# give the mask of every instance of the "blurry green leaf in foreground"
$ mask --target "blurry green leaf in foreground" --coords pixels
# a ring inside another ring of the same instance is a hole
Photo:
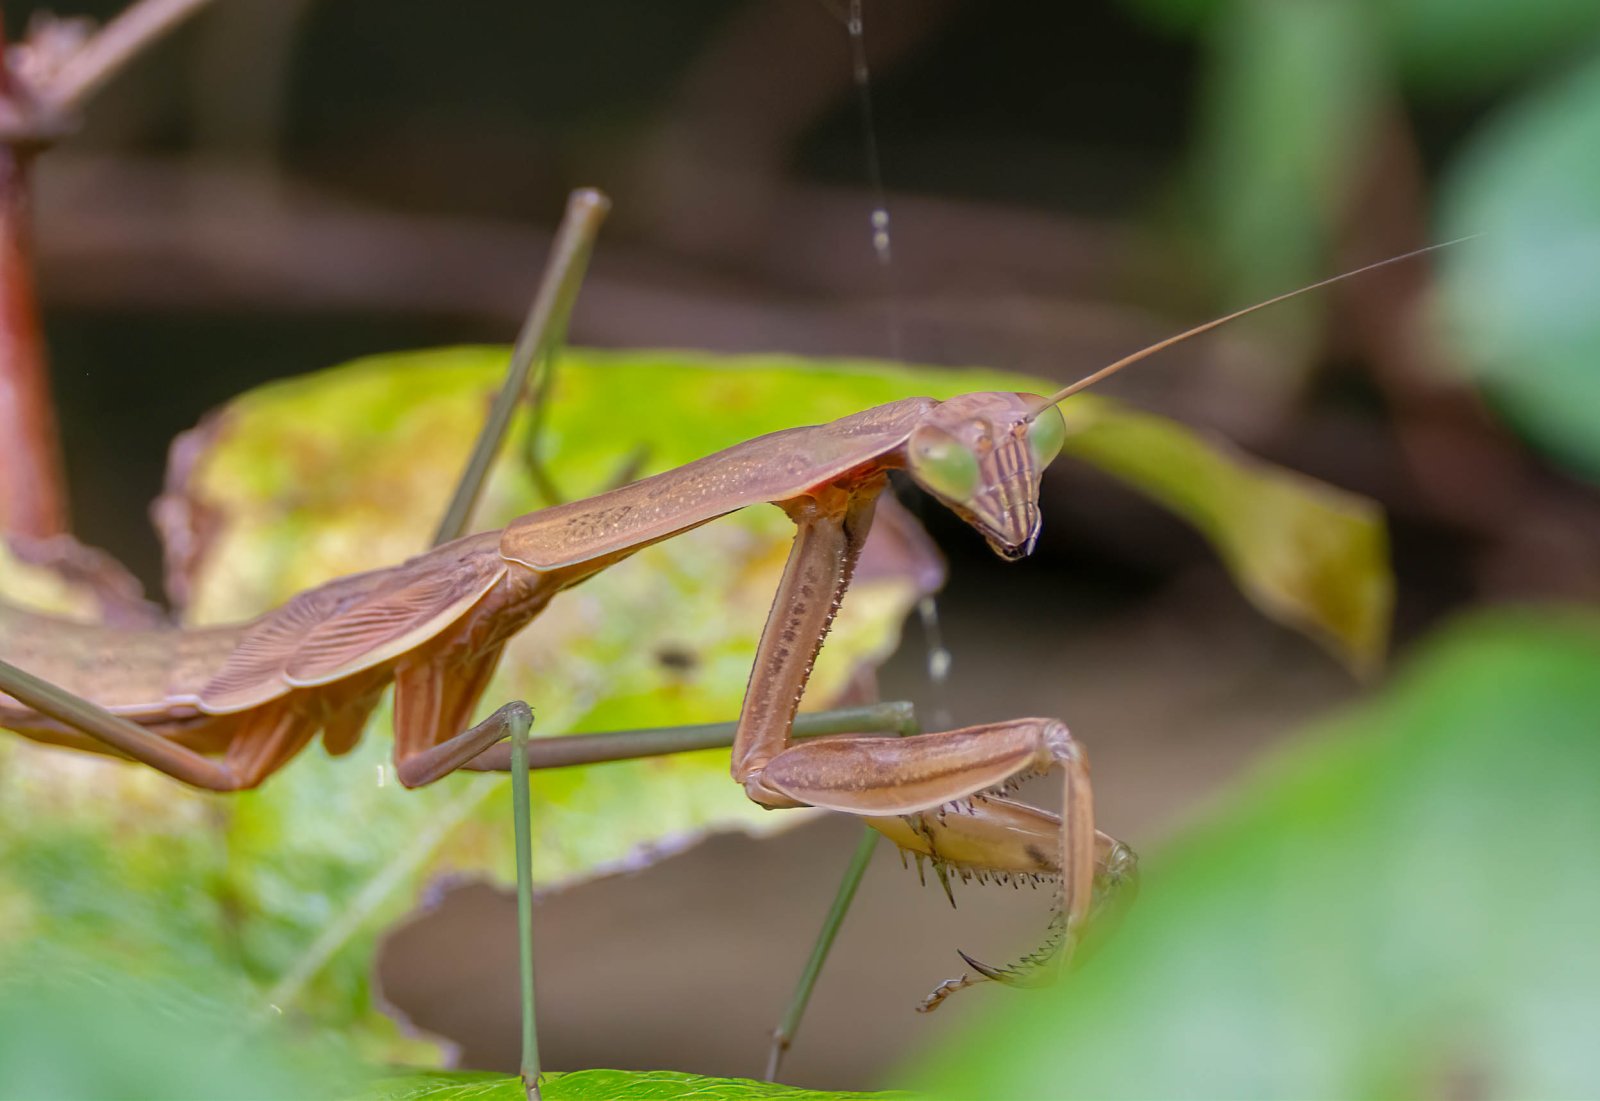
[[[462,774],[412,793],[393,782],[386,712],[353,755],[332,760],[314,746],[257,792],[218,797],[191,791],[146,769],[0,737],[0,820],[28,825],[0,833],[0,928],[11,945],[91,942],[99,952],[170,968],[219,967],[256,985],[262,1001],[361,1041],[367,1059],[424,1058],[426,1053],[373,1011],[367,990],[372,942],[435,872],[468,870],[508,877],[511,839],[508,792],[501,777]],[[167,532],[179,538],[193,622],[246,618],[332,576],[395,562],[424,548],[503,368],[504,349],[463,349],[375,358],[246,394],[185,445],[188,463],[164,504]],[[484,708],[520,696],[535,706],[537,735],[724,719],[735,716],[793,527],[777,508],[755,508],[648,549],[558,599],[509,646]],[[1087,395],[1069,402],[1067,453],[1103,467],[1178,511],[1215,541],[1247,591],[1266,611],[1329,636],[1358,661],[1380,646],[1388,592],[1380,523],[1368,505],[1201,441],[1180,426]],[[542,458],[560,489],[573,498],[599,492],[640,454],[647,474],[782,427],[821,422],[904,396],[990,389],[1050,390],[1050,383],[1019,376],[765,358],[570,352],[560,365]],[[547,888],[648,861],[715,829],[776,830],[802,816],[757,809],[729,779],[727,751],[540,773],[535,779],[535,875]],[[812,682],[813,705],[839,692],[857,666],[885,656],[921,590],[903,550],[865,558]],[[512,456],[499,465],[478,515],[488,528],[543,503],[524,465]]]
[[[601,1069],[545,1075],[540,1084],[544,1101],[786,1101],[912,1101],[911,1095],[897,1092],[861,1093],[811,1090],[745,1079],[710,1078],[672,1071],[628,1071]],[[521,1080],[511,1076],[470,1072],[422,1073],[379,1080],[358,1101],[525,1101]]]
[[[1390,692],[1285,754],[1256,777],[1209,826],[1145,862],[1142,896],[1099,956],[1047,993],[995,1000],[988,1022],[917,1069],[916,1078],[939,1096],[1058,1098],[1594,1097],[1600,1094],[1594,1032],[1600,1017],[1600,868],[1593,851],[1600,834],[1600,618],[1526,614],[1480,617],[1447,633],[1416,658]]]
[[[289,1036],[280,1019],[259,1003],[241,1002],[239,981],[201,968],[188,968],[181,984],[153,976],[135,976],[95,955],[48,951],[6,958],[0,976],[0,1097],[79,1101],[194,1098],[212,1101],[261,1099],[332,1098],[359,1091],[372,1073],[349,1065],[326,1038],[307,1042]]]
[[[1592,479],[1600,479],[1600,250],[1600,61],[1594,61],[1507,110],[1485,129],[1445,183],[1445,236],[1482,234],[1480,239],[1440,255],[1445,305],[1456,350],[1519,428]]]

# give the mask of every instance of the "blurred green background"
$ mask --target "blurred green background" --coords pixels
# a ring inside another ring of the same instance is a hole
[[[1045,484],[1045,537],[1029,563],[1005,566],[948,516],[925,517],[952,564],[940,629],[955,658],[948,687],[931,686],[919,630],[881,676],[882,691],[963,723],[1021,714],[1062,715],[1091,752],[1102,824],[1148,855],[1144,899],[1094,962],[1048,994],[972,991],[929,1020],[909,1009],[964,948],[990,959],[1031,944],[1045,903],[968,890],[955,912],[881,852],[789,1063],[789,1080],[824,1088],[912,1085],[955,1096],[1600,1096],[1593,904],[1599,624],[1586,614],[1600,588],[1600,6],[1584,0],[1152,0],[1002,7],[961,0],[864,0],[864,41],[894,249],[887,275],[870,247],[867,155],[842,1],[535,4],[220,0],[95,100],[82,131],[38,164],[37,253],[78,534],[115,552],[159,592],[158,549],[143,512],[160,487],[165,443],[214,405],[254,385],[369,353],[511,338],[568,189],[597,184],[616,201],[572,328],[577,344],[882,357],[1001,368],[1068,380],[1184,325],[1376,258],[1471,233],[1478,239],[1301,300],[1120,376],[1106,391],[1382,504],[1396,570],[1395,672],[1360,685],[1306,641],[1252,616],[1199,535],[1095,471],[1060,463]],[[768,841],[723,836],[646,870],[546,898],[536,928],[549,1062],[751,1075],[854,837],[851,824],[828,820]],[[480,1068],[515,1065],[510,903],[490,887],[466,885],[389,939],[378,964],[384,994]],[[7,30],[18,34],[34,6],[3,3]]]

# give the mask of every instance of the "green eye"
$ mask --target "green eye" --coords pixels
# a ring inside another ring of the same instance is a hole
[[[1059,453],[1064,443],[1065,435],[1064,419],[1058,407],[1051,405],[1038,413],[1029,427],[1028,441],[1036,463],[1041,470],[1049,465]]]
[[[943,432],[918,433],[912,440],[910,471],[915,479],[931,492],[954,501],[969,501],[977,491],[980,475],[978,459],[971,450]]]

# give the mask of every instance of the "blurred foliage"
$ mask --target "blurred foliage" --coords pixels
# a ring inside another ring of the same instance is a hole
[[[78,583],[52,568],[27,561],[13,551],[5,539],[0,538],[0,592],[7,600],[16,605],[43,609],[72,618],[91,620],[99,613],[99,603],[93,590],[87,585]]]
[[[194,962],[177,978],[130,966],[127,959],[90,950],[70,952],[36,946],[26,954],[9,954],[0,973],[0,1096],[76,1101],[202,1098],[219,1100],[330,1098],[364,1091],[371,1072],[354,1070],[336,1035],[295,1036],[249,992],[242,980]]]
[[[1507,110],[1485,128],[1458,162],[1446,188],[1445,223],[1449,234],[1482,233],[1482,238],[1445,256],[1442,267],[1449,332],[1459,358],[1472,368],[1514,423],[1558,458],[1593,479],[1600,479],[1600,315],[1595,292],[1600,286],[1600,58],[1564,76]]]
[[[1493,0],[1388,0],[1364,5],[1379,27],[1407,85],[1437,95],[1477,92],[1502,85],[1530,72],[1535,72],[1600,45],[1600,7],[1588,0],[1526,0],[1512,5]]]
[[[672,1071],[629,1071],[600,1069],[545,1075],[541,1080],[541,1094],[545,1101],[660,1101],[688,1097],[698,1101],[827,1101],[857,1099],[864,1101],[912,1101],[912,1095],[899,1092],[866,1093],[813,1090],[744,1079],[712,1078]],[[521,1079],[512,1076],[467,1072],[429,1072],[380,1080],[362,1095],[362,1101],[525,1101]]]
[[[1267,7],[1279,9],[1277,18],[1300,21],[1307,28],[1330,18],[1333,9],[1343,9],[1337,17],[1368,26],[1373,60],[1385,60],[1408,85],[1436,93],[1455,94],[1500,85],[1552,59],[1560,59],[1594,42],[1600,31],[1600,8],[1588,0],[1527,0],[1513,5],[1496,0],[1297,0],[1273,3],[1269,0],[1124,0],[1124,4],[1157,25],[1176,31],[1222,36],[1221,27],[1249,7],[1264,15]],[[1283,88],[1292,92],[1298,85],[1291,79]]]
[[[997,1000],[984,1026],[938,1052],[914,1074],[933,1094],[949,1097],[1588,1097],[1600,1092],[1592,1025],[1600,1016],[1600,950],[1591,932],[1600,886],[1591,846],[1600,829],[1594,777],[1600,774],[1600,620],[1589,614],[1527,613],[1482,616],[1449,630],[1424,649],[1383,697],[1277,755],[1202,827],[1146,862],[1142,897],[1098,957],[1057,987],[1036,997]]]
[[[525,1101],[520,1078],[494,1073],[425,1071],[377,1073],[363,1065],[332,1031],[290,1029],[282,1017],[252,998],[247,983],[201,966],[186,966],[179,981],[159,975],[131,973],[124,959],[50,949],[22,958],[12,958],[0,979],[0,1096],[65,1101],[200,1099],[227,1101],[355,1098],[364,1101]],[[910,1094],[816,1091],[741,1079],[720,1079],[667,1071],[590,1070],[545,1075],[542,1092],[547,1101],[598,1099],[621,1101],[688,1097],[734,1101],[831,1101],[835,1099],[905,1099]]]
[[[1229,6],[1209,36],[1211,46],[1194,174],[1202,225],[1209,227],[1209,267],[1219,272],[1238,303],[1260,300],[1307,281],[1322,268],[1341,211],[1349,201],[1350,171],[1372,114],[1378,63],[1372,52],[1372,23],[1358,5],[1339,0],[1284,3],[1279,0],[1252,0]],[[1314,296],[1277,308],[1262,323],[1283,335],[1306,331],[1306,322],[1326,309],[1326,297]],[[1281,361],[1273,361],[1273,374],[1282,375]]]
[[[1595,434],[1583,425],[1597,407],[1591,351],[1598,346],[1591,300],[1600,250],[1592,240],[1600,211],[1600,6],[1589,0],[1295,0],[1125,0],[1153,23],[1201,38],[1207,67],[1189,190],[1211,270],[1221,276],[1228,304],[1247,303],[1327,275],[1341,239],[1361,236],[1357,188],[1392,140],[1415,141],[1399,97],[1407,89],[1430,101],[1478,106],[1484,93],[1521,80],[1527,91],[1504,106],[1447,171],[1439,196],[1445,230],[1436,240],[1483,233],[1484,242],[1440,256],[1460,329],[1461,353],[1491,385],[1515,423],[1591,474],[1600,467]],[[1319,296],[1294,303],[1271,318],[1288,356],[1304,361],[1328,299]],[[1253,380],[1268,392],[1286,376]]]
[[[310,751],[258,791],[221,797],[182,789],[153,771],[10,739],[0,740],[0,817],[30,826],[0,836],[0,913],[9,946],[75,945],[173,972],[230,970],[293,1019],[339,1028],[367,1059],[424,1058],[427,1052],[372,1009],[367,976],[373,939],[440,870],[510,875],[509,796],[498,777],[465,774],[412,793],[393,783],[385,738],[371,738],[345,761]],[[187,511],[202,519],[207,542],[190,564],[193,622],[246,617],[328,577],[389,562],[425,544],[505,361],[505,349],[462,349],[373,359],[244,395],[209,425],[182,491]],[[712,720],[736,715],[756,641],[788,544],[790,524],[777,509],[757,509],[655,546],[559,599],[510,646],[484,708],[518,696],[535,702],[538,734]],[[1270,612],[1333,640],[1354,661],[1368,661],[1381,643],[1389,586],[1380,521],[1367,503],[1208,444],[1174,424],[1087,396],[1068,404],[1068,450],[1165,502],[1215,540],[1248,593]],[[1027,377],[768,358],[719,361],[698,355],[571,353],[563,359],[541,453],[567,495],[595,493],[643,449],[645,472],[664,469],[770,429],[825,420],[909,394],[1049,387]],[[726,751],[540,773],[535,779],[535,877],[546,888],[648,861],[714,829],[775,830],[800,818],[759,810],[728,780]],[[813,679],[813,703],[837,695],[856,665],[885,655],[917,593],[901,561],[869,568],[865,561]],[[525,463],[512,457],[495,471],[478,519],[497,525],[542,500]]]

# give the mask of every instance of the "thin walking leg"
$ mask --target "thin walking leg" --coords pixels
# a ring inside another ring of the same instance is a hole
[[[541,1065],[538,1052],[534,992],[532,929],[531,798],[531,780],[527,762],[529,729],[531,724],[531,712],[524,704],[510,716],[512,772],[511,776],[516,850],[517,902],[522,1038],[520,1073],[529,1101],[539,1101]]]
[[[535,741],[523,761],[518,762],[514,745],[495,744],[461,767],[476,770],[514,770],[563,767],[730,746],[739,723],[720,723],[619,732],[572,735]],[[780,1063],[800,1025],[815,986],[868,865],[876,832],[868,828],[845,874],[779,1026],[775,1029],[767,1066],[767,1080],[775,1078]],[[794,722],[791,736],[798,739],[852,733],[915,734],[920,730],[911,704],[897,701],[798,715]]]
[[[773,1033],[764,1077],[766,1081],[776,1082],[782,1063],[797,1034],[816,984],[868,867],[879,832],[867,826],[842,876],[833,900],[814,941],[811,953],[797,981],[787,1009]],[[904,718],[895,728],[895,732],[906,737],[920,732],[909,705]]]
[[[433,547],[453,540],[467,533],[475,504],[518,405],[528,392],[528,376],[536,360],[553,353],[565,336],[567,324],[600,224],[610,207],[610,200],[594,189],[573,191],[552,248],[551,258],[534,303],[519,335],[505,381],[496,398],[451,502],[434,536]]]
[[[877,832],[868,827],[862,830],[862,836],[841,881],[833,901],[815,940],[811,953],[798,980],[787,1010],[773,1033],[764,1077],[767,1082],[776,1082],[782,1060],[787,1053],[799,1028],[816,983],[869,864],[878,836]]]
[[[227,765],[167,739],[101,707],[4,661],[0,661],[0,690],[32,709],[94,738],[132,759],[143,763],[169,776],[197,787],[214,791],[234,791],[246,786]]]

